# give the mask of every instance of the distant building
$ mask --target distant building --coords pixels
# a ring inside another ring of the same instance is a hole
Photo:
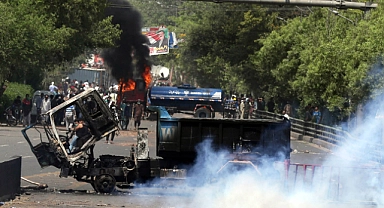
[[[90,83],[94,82],[100,85],[109,86],[112,82],[116,83],[113,78],[112,79],[110,75],[106,69],[90,68],[77,68],[79,69],[75,69],[73,73],[68,75],[68,78],[72,80],[76,79],[76,80],[85,82],[84,81],[88,80],[89,84]]]

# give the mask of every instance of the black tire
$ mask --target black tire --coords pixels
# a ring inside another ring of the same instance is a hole
[[[95,190],[96,192],[101,193],[112,193],[115,189],[116,185],[116,181],[114,177],[112,175],[106,174],[102,174],[97,176],[96,176],[93,182],[93,186],[92,186]]]
[[[209,109],[202,107],[203,108],[199,108],[198,111],[197,109],[194,115],[194,117],[201,118],[210,118],[211,116],[211,111]]]
[[[18,122],[17,123],[17,119],[13,118],[8,118],[7,122],[9,126],[16,126]]]

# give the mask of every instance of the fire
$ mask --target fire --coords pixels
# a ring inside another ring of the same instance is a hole
[[[143,78],[146,84],[146,89],[148,88],[151,82],[151,75],[150,70],[151,72],[151,67],[147,65],[145,65],[145,69],[142,75]]]
[[[136,83],[135,82],[133,79],[129,79],[128,82],[124,82],[124,79],[120,79],[119,83],[121,90],[121,92],[125,93],[123,92],[134,90],[135,88]]]

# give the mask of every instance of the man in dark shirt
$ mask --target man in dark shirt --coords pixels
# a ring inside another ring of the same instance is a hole
[[[113,144],[113,141],[115,137],[116,133],[114,130],[112,133],[107,135],[106,138],[106,139],[105,143],[109,144]],[[115,103],[115,101],[112,101],[110,105],[110,109],[114,117],[115,115],[117,118],[117,112],[116,114],[117,108],[117,107]],[[111,139],[110,139],[110,135],[111,135]],[[109,138],[110,140],[109,142]]]
[[[70,143],[69,149],[72,153],[72,151],[75,146],[78,139],[79,138],[86,137],[84,136],[90,135],[89,129],[88,128],[85,124],[83,119],[81,118],[79,118],[75,120],[75,127],[70,137],[72,137],[74,133],[75,134],[76,134],[73,138],[71,142]]]
[[[32,102],[30,98],[29,99],[29,94],[26,94],[26,95],[22,102],[22,109],[24,118],[23,119],[23,126],[29,126],[31,122],[31,116]]]

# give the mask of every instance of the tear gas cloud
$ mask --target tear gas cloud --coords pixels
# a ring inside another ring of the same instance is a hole
[[[190,189],[188,200],[167,203],[172,204],[177,204],[177,207],[242,207],[277,207],[290,207],[294,208],[301,207],[319,208],[338,207],[349,207],[350,203],[369,202],[374,204],[378,207],[384,207],[383,196],[382,173],[373,159],[372,154],[374,145],[369,145],[375,142],[381,141],[383,132],[384,119],[376,119],[378,100],[374,100],[365,107],[371,106],[375,108],[365,110],[365,119],[360,122],[359,127],[350,132],[351,138],[347,138],[343,145],[333,150],[333,154],[329,154],[321,166],[308,166],[305,175],[303,167],[298,168],[295,184],[295,169],[292,165],[288,172],[288,179],[285,178],[284,164],[280,162],[276,163],[277,158],[262,158],[261,165],[257,166],[257,172],[252,166],[236,171],[222,171],[217,173],[227,160],[228,152],[221,152],[213,151],[209,142],[203,142],[197,148],[198,154],[196,162],[189,172],[190,176],[186,179],[184,191]],[[312,169],[315,170],[312,179]]]
[[[123,79],[125,80],[137,78],[136,76],[142,75],[145,69],[142,64],[149,65],[148,61],[149,55],[149,51],[148,47],[144,45],[148,40],[142,33],[142,22],[140,13],[131,6],[127,0],[109,0],[108,2],[112,5],[106,9],[106,16],[113,16],[112,23],[114,24],[118,24],[122,32],[116,48],[104,49],[101,55],[104,59],[105,63],[110,67],[112,76],[118,80]],[[137,60],[137,67],[134,66],[132,55],[134,55]]]

